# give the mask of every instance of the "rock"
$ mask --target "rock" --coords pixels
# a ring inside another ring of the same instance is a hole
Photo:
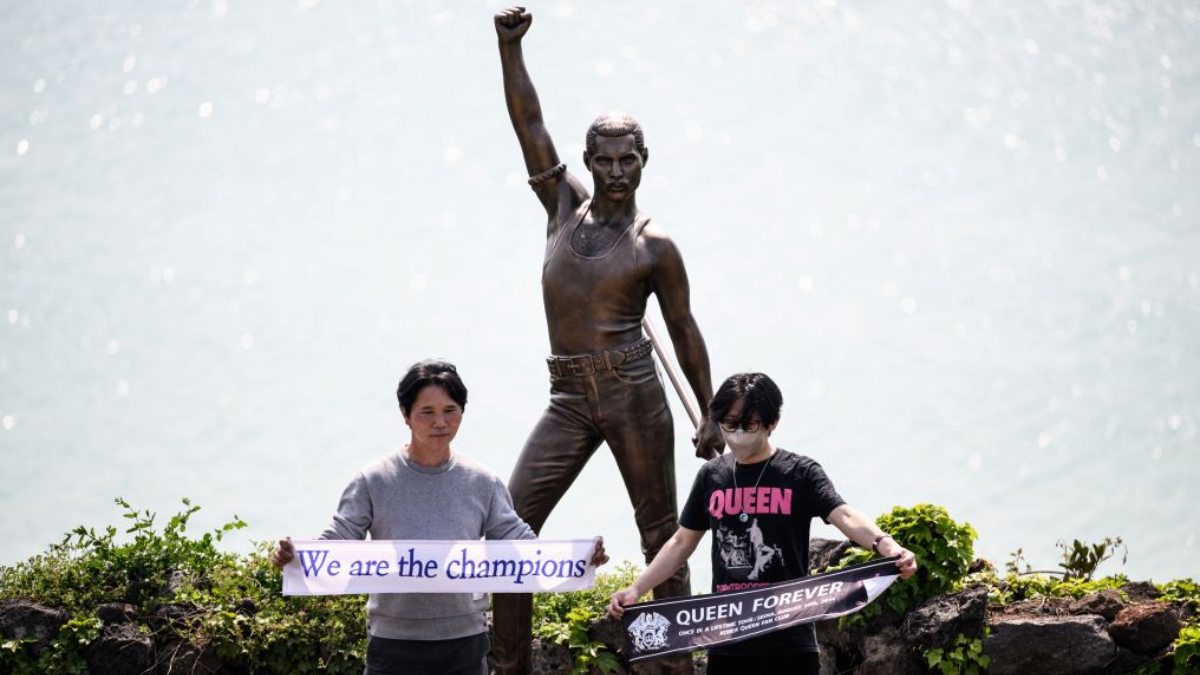
[[[558,645],[547,640],[534,640],[532,646],[532,658],[531,675],[565,675],[571,672],[573,661],[567,647]]]
[[[32,653],[36,656],[41,654],[48,645],[58,634],[63,624],[70,618],[65,611],[45,606],[31,601],[18,599],[0,601],[0,634],[3,638],[16,640],[31,639],[35,641],[31,646]]]
[[[859,643],[863,660],[855,671],[856,675],[920,675],[927,672],[896,628],[888,627],[878,634],[866,637]]]
[[[888,607],[883,606],[883,611],[863,621],[852,621],[842,627],[837,619],[818,622],[816,626],[817,640],[821,651],[827,653],[836,664],[838,672],[848,672],[860,661],[861,643],[867,638],[881,633],[888,629],[897,629],[902,619]]]
[[[1152,670],[1154,659],[1144,655],[1135,654],[1126,649],[1119,648],[1117,657],[1101,672],[1105,675],[1127,675],[1142,672],[1166,672],[1161,670]]]
[[[816,623],[816,632],[818,644],[824,660],[826,656],[835,664],[834,672],[838,672],[837,664],[843,661],[847,661],[857,654],[857,647],[838,626],[838,620],[828,620]]]
[[[168,599],[173,599],[183,587],[187,579],[186,575],[180,570],[173,570],[169,576],[166,588],[162,589],[162,596]]]
[[[982,558],[977,558],[969,565],[967,573],[970,574],[974,574],[985,571],[995,573],[997,569],[994,563],[989,560]]]
[[[186,627],[192,618],[202,613],[202,609],[190,604],[167,604],[156,607],[146,618],[151,630],[156,633],[164,629]]]
[[[1162,594],[1152,582],[1131,582],[1124,585],[1121,589],[1125,594],[1131,604],[1138,604],[1151,601],[1156,599]]]
[[[820,675],[839,675],[836,658],[835,654],[829,649],[821,649],[819,656],[820,668]]]
[[[135,620],[137,615],[136,608],[132,605],[128,603],[107,603],[99,605],[96,609],[96,615],[104,625],[128,624]]]
[[[814,574],[836,562],[852,545],[848,540],[832,540],[820,538],[811,538],[809,545],[809,567],[810,573]]]
[[[112,625],[106,628],[102,634],[85,648],[84,654],[89,674],[94,675],[142,675],[153,671],[155,664],[155,654],[153,641],[149,635],[143,633],[133,624],[126,622]]]
[[[674,670],[669,667],[672,663],[679,663],[682,670],[690,665],[692,673],[699,672],[690,655],[686,653],[665,658],[646,661],[630,665],[628,672],[634,675],[666,675],[679,670]],[[705,660],[703,672],[707,672],[707,660]],[[593,669],[593,673],[598,673],[598,670]]]
[[[1098,592],[1090,593],[1081,598],[1070,603],[1069,610],[1071,614],[1093,614],[1103,616],[1105,620],[1111,622],[1126,605],[1119,591],[1112,589],[1107,589]]]
[[[931,598],[909,613],[900,629],[901,636],[922,651],[933,648],[952,647],[958,634],[973,638],[981,637],[985,626],[988,592],[985,586],[974,586],[959,593]]]
[[[1016,601],[1003,606],[989,608],[989,613],[994,616],[1066,616],[1072,614],[1071,608],[1074,601],[1064,598],[1040,597],[1035,599]]]
[[[625,654],[626,637],[620,621],[611,618],[606,615],[600,619],[593,622],[588,631],[588,635],[592,640],[603,642],[608,649],[618,654]]]
[[[991,675],[1085,675],[1099,672],[1117,656],[1117,648],[1107,631],[1104,619],[1096,615],[1075,616],[1042,616],[1026,617],[1010,616],[992,617],[991,634],[984,641],[984,651],[992,659],[988,671]]]
[[[204,649],[185,641],[173,641],[163,646],[158,650],[155,666],[155,675],[208,675],[221,674],[227,672],[219,658],[210,650]]]
[[[1175,609],[1166,603],[1158,602],[1150,602],[1127,607],[1120,612],[1108,627],[1109,634],[1117,644],[1136,653],[1146,654],[1164,648],[1175,640],[1181,629],[1181,622]]]

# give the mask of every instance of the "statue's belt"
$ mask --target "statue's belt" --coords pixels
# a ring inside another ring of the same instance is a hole
[[[651,342],[644,338],[635,343],[617,349],[576,356],[551,356],[546,359],[551,375],[559,377],[581,377],[612,369],[624,363],[638,360],[649,356],[652,350]]]

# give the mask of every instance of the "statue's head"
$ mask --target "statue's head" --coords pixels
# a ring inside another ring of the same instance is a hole
[[[632,116],[626,113],[614,111],[600,116],[595,119],[587,131],[584,158],[585,164],[589,163],[589,157],[596,152],[597,137],[605,137],[614,138],[629,135],[633,136],[636,149],[642,160],[643,165],[648,162],[648,150],[645,145],[643,131],[639,122]]]
[[[641,125],[632,117],[623,113],[611,113],[597,118],[588,130],[583,160],[593,177],[595,196],[621,202],[633,196],[640,183],[641,170],[648,159],[648,151],[645,146]]]

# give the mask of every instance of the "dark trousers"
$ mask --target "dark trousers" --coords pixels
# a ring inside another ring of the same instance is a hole
[[[602,442],[609,444],[632,504],[647,564],[678,528],[674,459],[674,429],[663,386],[650,355],[608,369],[582,376],[551,376],[551,402],[525,444],[508,484],[517,513],[537,532]],[[497,594],[494,598],[495,654],[498,674],[524,675],[530,672],[532,602],[529,594]],[[690,595],[689,572],[685,566],[653,590],[656,598]],[[691,672],[690,657],[667,660],[671,671]]]
[[[820,671],[819,655],[815,652],[790,652],[775,654],[753,655],[733,655],[709,654],[707,671],[708,675],[743,675],[749,673],[764,675],[776,673],[794,675],[819,675]]]
[[[367,650],[367,663],[364,675],[488,675],[486,659],[489,647],[489,641],[486,632],[471,636],[444,640],[400,640],[369,636]]]

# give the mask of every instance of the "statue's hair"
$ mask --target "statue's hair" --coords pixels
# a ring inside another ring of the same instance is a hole
[[[634,136],[636,150],[645,162],[648,154],[645,146],[643,130],[639,122],[629,114],[621,112],[611,112],[596,118],[588,129],[586,137],[586,150],[589,155],[594,154],[596,150],[596,140],[597,136],[618,137],[629,135]]]

